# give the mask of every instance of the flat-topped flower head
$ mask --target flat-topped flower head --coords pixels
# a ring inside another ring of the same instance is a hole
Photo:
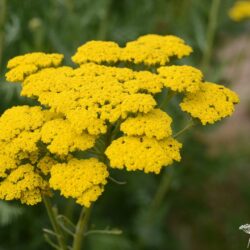
[[[125,120],[121,125],[121,131],[123,131],[126,135],[133,136],[146,136],[149,138],[155,138],[159,140],[167,137],[171,135],[172,131],[171,126],[172,118],[169,116],[164,112],[159,109],[153,109],[153,110],[145,114],[140,114],[135,117],[130,117]]]
[[[6,77],[9,81],[22,83],[21,95],[36,100],[39,104],[33,107],[26,106],[10,108],[0,118],[0,199],[11,200],[18,199],[24,203],[32,205],[41,201],[42,194],[58,189],[63,196],[74,198],[78,204],[89,207],[103,192],[109,174],[108,167],[133,171],[137,170],[159,174],[162,168],[181,160],[180,151],[182,144],[172,137],[171,125],[174,120],[174,113],[168,103],[176,94],[185,95],[180,105],[182,110],[189,113],[192,117],[200,119],[203,124],[212,123],[231,114],[238,99],[237,95],[231,90],[213,83],[203,83],[203,73],[194,67],[183,65],[165,66],[174,57],[181,58],[190,54],[192,50],[183,40],[175,36],[146,35],[126,44],[124,48],[119,47],[115,42],[91,41],[80,47],[72,58],[78,67],[59,66],[64,56],[56,54],[33,53],[16,57],[9,61]],[[164,110],[167,109],[173,115],[173,120]]]
[[[224,86],[213,83],[207,82],[201,85],[201,89],[197,92],[193,93],[187,93],[180,105],[182,110],[188,112],[191,116],[200,120],[203,125],[209,123],[211,124],[227,116],[231,116],[234,110],[234,105],[238,103],[239,101],[238,95]]]
[[[164,65],[169,62],[171,57],[175,57],[180,58],[187,56],[192,52],[192,48],[184,43],[184,41],[178,37],[170,35],[165,36],[150,34],[143,36],[139,37],[138,39],[134,41],[128,42],[122,52],[122,60],[132,62],[136,64],[142,63],[146,65]]]
[[[203,75],[201,71],[191,66],[184,65],[182,66],[177,66],[173,65],[175,66],[167,66],[161,67],[157,69],[159,75],[162,79],[164,86],[171,89],[171,90],[179,92],[190,92],[192,93],[198,91],[203,80]]]
[[[75,159],[71,159],[68,163],[57,164],[52,167],[51,171],[50,186],[55,190],[59,190],[61,194],[67,198],[71,197],[76,199],[76,202],[87,207],[100,196],[103,191],[103,187],[107,182],[107,178],[109,174],[106,165],[94,158],[81,160]]]
[[[68,120],[61,119],[55,119],[45,123],[41,130],[41,141],[48,144],[48,150],[52,153],[62,155],[67,155],[71,152],[78,150],[82,150],[83,151],[90,148],[94,146],[96,137],[85,132],[80,133],[82,134],[77,134],[71,126]]]
[[[242,1],[236,1],[236,2],[232,8],[230,9],[229,14],[230,18],[233,20],[237,22],[241,21],[245,19],[249,19],[250,17],[250,1],[248,0],[244,0]]]
[[[89,41],[83,45],[78,48],[76,54],[72,56],[72,61],[78,64],[81,64],[89,62],[102,63],[114,63],[118,61],[120,59],[121,49],[115,42],[107,41]]]
[[[165,139],[161,141],[154,139],[146,137],[141,137],[123,136],[118,139],[113,141],[107,149],[105,153],[110,161],[110,166],[113,168],[123,169],[124,168],[129,171],[142,170],[146,173],[153,172],[157,174],[159,173],[163,166],[171,165],[175,161],[180,161],[180,155],[179,151],[181,147],[180,143],[174,139],[170,137]]]
[[[17,199],[24,203],[28,205],[33,205],[41,202],[42,198],[42,193],[48,188],[46,181],[43,180],[41,176],[34,172],[34,167],[29,164],[21,165],[10,173],[7,178],[0,182],[0,199],[9,200],[15,200]]]
[[[20,82],[24,81],[25,78],[30,75],[38,71],[38,67],[36,65],[32,64],[25,64],[23,65],[19,65],[15,67],[8,72],[6,74],[6,79],[7,81],[15,83],[16,82]]]
[[[0,141],[4,142],[8,142],[17,137],[21,132],[26,131],[34,131],[42,126],[44,122],[45,122],[47,118],[46,113],[43,112],[40,107],[18,106],[6,110],[0,118]]]
[[[7,67],[9,69],[11,69],[21,65],[30,64],[34,65],[40,68],[53,67],[55,67],[61,64],[62,61],[64,56],[61,54],[57,54],[55,53],[49,54],[38,52],[33,52],[35,53],[30,53],[23,55],[22,55],[15,57],[8,62]]]
[[[6,79],[10,82],[18,82],[22,81],[28,76],[36,72],[41,68],[56,67],[60,65],[63,59],[63,55],[52,53],[54,54],[49,54],[38,52],[33,52],[35,53],[31,53],[15,57],[8,62],[7,68],[11,70],[9,70],[6,75]]]

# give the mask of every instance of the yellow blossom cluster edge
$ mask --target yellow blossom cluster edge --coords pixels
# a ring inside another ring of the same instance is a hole
[[[64,56],[59,54],[48,54],[37,52],[15,57],[8,62],[6,77],[9,82],[22,82],[21,95],[38,101],[41,106],[18,106],[7,109],[0,118],[0,144],[2,149],[0,153],[0,199],[9,200],[17,199],[26,204],[33,205],[41,201],[43,194],[49,194],[54,190],[59,190],[64,197],[72,197],[81,205],[88,207],[101,195],[107,182],[110,167],[130,171],[140,170],[146,173],[160,173],[162,168],[181,160],[180,150],[183,145],[172,137],[172,118],[161,108],[155,96],[164,89],[183,96],[180,106],[181,109],[200,121],[204,125],[213,123],[232,114],[234,110],[234,106],[239,100],[235,93],[223,86],[204,81],[202,72],[198,69],[185,65],[170,65],[172,57],[179,59],[190,54],[193,49],[177,36],[144,35],[134,41],[128,42],[124,48],[113,42],[101,41],[91,41],[79,47],[72,59],[79,66],[75,68],[61,65]]]

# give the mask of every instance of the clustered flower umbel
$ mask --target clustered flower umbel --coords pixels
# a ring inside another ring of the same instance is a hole
[[[173,138],[171,126],[172,119],[165,111],[161,110],[154,96],[166,89],[177,94],[182,93],[183,98],[180,104],[180,108],[195,118],[199,119],[203,125],[211,124],[233,113],[235,105],[239,100],[235,93],[223,86],[203,81],[202,71],[190,66],[169,65],[172,56],[179,59],[190,54],[193,50],[183,40],[175,36],[145,35],[132,42],[128,42],[123,49],[115,43],[106,41],[91,41],[79,47],[72,59],[79,67],[60,66],[64,55],[56,54],[32,53],[15,57],[8,62],[7,80],[11,82],[22,82],[21,95],[37,100],[41,106],[18,106],[7,109],[0,119],[0,143],[1,147],[0,158],[0,198],[7,200],[20,199],[22,203],[32,205],[42,201],[42,194],[50,194],[52,190],[59,190],[63,196],[76,198],[76,202],[87,207],[101,195],[109,175],[109,168],[125,169],[129,171],[141,170],[147,173],[159,173],[163,167],[181,159],[180,152],[182,144]],[[147,69],[154,68],[154,71],[146,70],[133,70],[134,66],[144,65]]]
[[[231,19],[237,22],[250,18],[250,0],[239,0],[235,2],[235,3],[229,11],[229,15]]]

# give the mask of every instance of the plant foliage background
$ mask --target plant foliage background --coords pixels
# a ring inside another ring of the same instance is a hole
[[[183,151],[183,159],[181,163],[166,169],[167,175],[146,175],[142,173],[114,172],[114,176],[119,180],[125,180],[127,185],[109,184],[104,194],[96,203],[91,224],[93,228],[115,227],[123,231],[123,235],[88,235],[87,249],[96,250],[176,250],[185,249],[224,250],[244,249],[248,240],[247,235],[238,230],[239,226],[250,222],[250,171],[249,167],[250,153],[249,141],[250,119],[250,111],[249,84],[250,76],[243,69],[250,65],[250,55],[249,22],[234,23],[229,18],[227,13],[234,0],[222,0],[220,6],[217,27],[210,65],[204,69],[206,73],[206,79],[228,85],[244,96],[242,103],[238,105],[236,115],[219,126],[210,126],[207,130],[197,129],[181,139],[186,141]],[[5,83],[4,76],[7,60],[16,55],[34,51],[65,53],[67,63],[71,64],[70,57],[79,45],[89,40],[113,40],[122,45],[127,41],[134,39],[140,35],[151,33],[178,35],[194,48],[194,53],[184,63],[200,67],[206,46],[206,38],[211,0],[50,0],[0,0],[0,68],[1,72],[0,93],[0,112],[13,105],[28,103],[25,99],[19,97],[19,86]],[[43,205],[28,207],[13,203],[0,202],[0,250],[35,250],[50,249],[44,241],[41,228],[49,225]],[[79,211],[79,207],[58,197],[61,210],[65,210],[74,219]],[[162,179],[166,193],[152,206],[152,200]],[[240,53],[233,53],[236,49]]]

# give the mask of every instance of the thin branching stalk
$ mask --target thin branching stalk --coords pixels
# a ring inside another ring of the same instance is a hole
[[[61,250],[67,250],[67,248],[66,243],[65,243],[63,234],[57,221],[55,211],[54,213],[53,208],[49,198],[45,195],[43,197],[43,201],[45,205],[48,215],[54,231],[56,235],[58,243],[59,246]]]
[[[195,124],[194,120],[191,120],[186,126],[175,134],[172,136],[175,138],[179,137],[180,135],[184,133],[188,130],[195,126]]]
[[[206,34],[206,44],[203,55],[201,66],[202,70],[206,72],[210,64],[211,60],[214,42],[214,40],[216,32],[218,19],[219,9],[221,1],[222,0],[213,0],[211,4],[211,9],[210,9],[208,26]]]
[[[83,208],[80,215],[76,228],[76,230],[74,238],[72,250],[81,250],[83,245],[84,239],[84,235],[87,229],[90,216],[92,208],[90,207],[88,208]]]

